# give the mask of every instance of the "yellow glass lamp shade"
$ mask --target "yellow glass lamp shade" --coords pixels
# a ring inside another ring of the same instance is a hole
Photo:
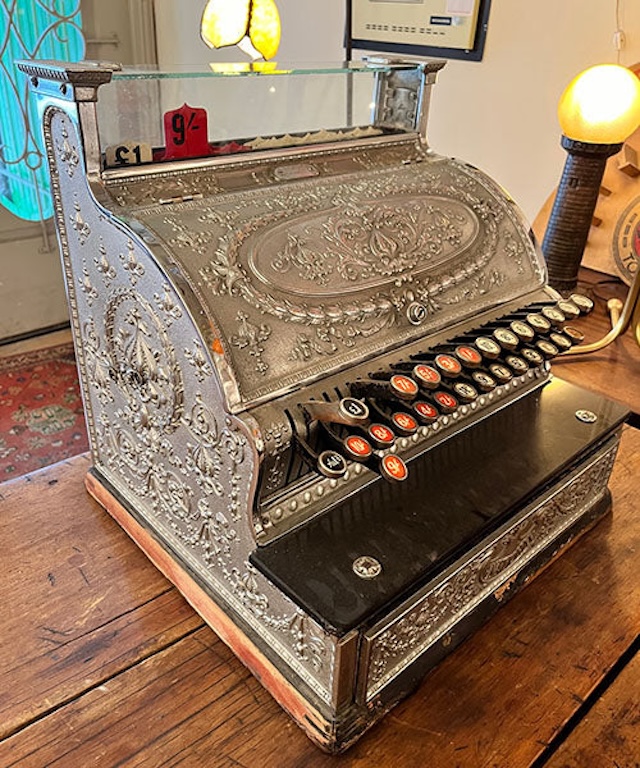
[[[640,124],[640,79],[630,70],[619,65],[607,64],[592,67],[579,74],[568,86],[561,97],[558,107],[558,116],[563,133],[567,138],[583,142],[597,144],[610,144],[621,143],[633,133]]]
[[[246,36],[252,45],[265,60],[272,58],[277,52],[281,35],[280,17],[274,0],[208,0],[202,16],[201,35],[205,43],[211,47],[216,48],[240,44]]]

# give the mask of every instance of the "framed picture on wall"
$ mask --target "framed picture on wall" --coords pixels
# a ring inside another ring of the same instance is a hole
[[[411,56],[446,58],[476,61],[482,60],[488,23],[491,0],[347,0],[348,15],[347,24],[347,50],[359,49]]]

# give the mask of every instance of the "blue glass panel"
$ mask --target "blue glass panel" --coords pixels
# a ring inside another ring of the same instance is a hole
[[[33,221],[50,217],[53,213],[42,138],[34,100],[28,97],[28,85],[26,77],[16,69],[14,62],[18,59],[55,59],[67,61],[77,61],[83,58],[85,47],[81,26],[80,0],[0,0],[0,203],[20,218]]]

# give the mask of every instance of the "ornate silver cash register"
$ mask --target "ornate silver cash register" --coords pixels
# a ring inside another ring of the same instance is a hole
[[[371,62],[344,68],[284,71],[273,65],[176,72],[120,71],[116,66],[22,62],[40,104],[93,461],[87,487],[315,741],[330,752],[344,749],[415,686],[431,668],[611,506],[607,485],[626,412],[614,403],[553,378],[549,360],[581,339],[570,321],[590,308],[584,296],[564,299],[545,286],[545,266],[515,203],[482,171],[431,151],[425,137],[430,89],[442,64]]]

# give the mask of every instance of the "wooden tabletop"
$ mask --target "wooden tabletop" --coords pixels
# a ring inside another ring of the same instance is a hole
[[[640,350],[630,329],[612,344],[597,352],[579,356],[558,357],[553,362],[553,370],[556,375],[571,382],[604,394],[626,405],[640,418]],[[609,298],[618,298],[624,302],[628,288],[620,281],[600,273],[582,269],[577,290],[595,300],[595,308],[592,313],[571,323],[585,332],[585,344],[597,341],[609,332],[611,325],[606,305]]]
[[[638,768],[640,761],[640,432],[627,425],[612,478],[613,513],[582,538],[430,674],[413,696],[402,702],[342,757],[324,755],[311,743],[86,491],[82,482],[90,461],[84,455],[0,486],[0,622],[0,766],[189,766],[257,768],[323,768],[327,766],[459,767]],[[585,384],[586,367],[577,361],[561,364]],[[609,367],[609,381],[620,381],[619,361]],[[640,364],[640,351],[628,353]]]

